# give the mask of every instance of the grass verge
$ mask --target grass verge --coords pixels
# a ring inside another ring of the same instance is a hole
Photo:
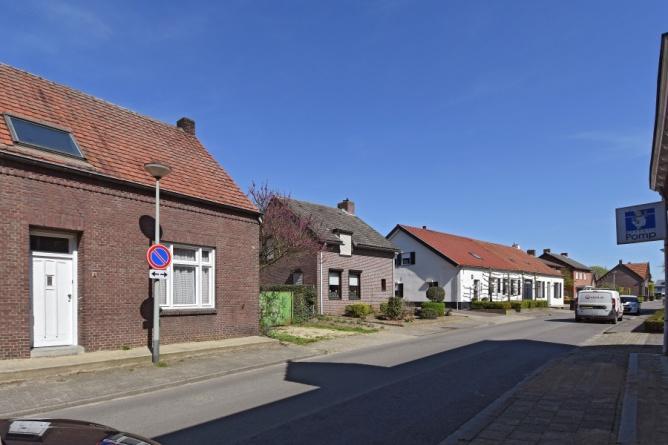
[[[365,334],[378,332],[380,329],[375,328],[360,326],[351,326],[341,325],[329,322],[310,322],[299,325],[300,326],[316,328],[329,329],[338,331],[360,333]]]
[[[276,331],[270,331],[268,334],[269,337],[280,341],[285,342],[293,343],[299,345],[304,345],[316,342],[326,338],[327,337],[320,337],[308,338],[296,336],[282,332]]]

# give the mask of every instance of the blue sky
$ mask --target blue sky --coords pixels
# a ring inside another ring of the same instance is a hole
[[[660,33],[668,31],[668,2],[560,1],[309,1],[143,2],[119,0],[113,2],[3,1],[1,61],[171,123],[186,115],[196,120],[198,136],[245,191],[252,180],[264,182],[296,198],[334,205],[345,196],[355,201],[360,216],[384,234],[399,222],[529,248],[565,251],[583,263],[611,266],[618,261],[650,261],[655,278],[662,273],[661,244],[615,245],[614,208],[658,200],[648,183]]]

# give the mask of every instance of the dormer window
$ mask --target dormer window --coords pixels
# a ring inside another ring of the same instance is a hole
[[[65,130],[9,115],[5,115],[6,120],[14,142],[40,149],[83,159],[83,156],[72,134]]]
[[[340,246],[340,256],[352,256],[352,235],[348,233],[339,233],[338,236],[342,244]]]

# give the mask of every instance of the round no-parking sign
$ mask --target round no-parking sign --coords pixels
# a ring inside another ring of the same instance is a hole
[[[171,262],[171,254],[169,248],[161,244],[154,244],[148,248],[146,256],[148,262],[152,269],[164,269],[168,268]]]

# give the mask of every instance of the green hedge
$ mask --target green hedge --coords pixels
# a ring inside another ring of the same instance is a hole
[[[423,318],[429,318],[423,316],[425,309],[432,310],[436,312],[437,316],[445,316],[445,303],[429,301],[430,302],[421,302],[421,309],[420,316]]]
[[[517,311],[521,311],[521,309],[543,308],[547,308],[548,304],[547,300],[523,300],[521,301],[511,302],[511,307]]]
[[[523,300],[519,301],[496,301],[492,302],[488,301],[475,301],[471,302],[471,309],[501,309],[505,310],[514,309],[517,311],[521,311],[521,309],[542,308],[547,308],[548,304],[547,300]]]
[[[364,318],[368,315],[373,314],[373,309],[369,304],[359,303],[348,305],[345,308],[345,315],[356,318]]]
[[[489,301],[471,301],[471,309],[502,309],[507,310],[511,309],[511,303],[507,301],[497,301],[493,302]]]
[[[652,315],[646,319],[644,323],[645,331],[648,332],[662,333],[664,330],[664,310],[662,309],[657,311]]]
[[[437,319],[439,315],[437,309],[433,307],[427,306],[428,307],[423,307],[420,312],[420,317],[424,319]]]

